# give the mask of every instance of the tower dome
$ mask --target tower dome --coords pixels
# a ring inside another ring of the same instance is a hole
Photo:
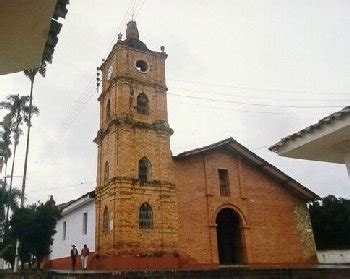
[[[132,39],[139,39],[139,34],[136,23],[136,22],[132,20],[127,23],[126,36],[127,39],[131,38]]]
[[[133,20],[132,20],[127,23],[126,35],[126,39],[120,43],[139,50],[148,51],[146,44],[145,44],[140,40],[139,39],[139,33],[138,31],[136,22]]]

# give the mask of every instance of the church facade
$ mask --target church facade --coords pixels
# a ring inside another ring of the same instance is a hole
[[[99,68],[102,75],[102,92],[99,98],[100,106],[100,129],[95,140],[98,146],[97,183],[96,194],[96,268],[176,268],[190,266],[213,266],[221,264],[308,264],[316,262],[316,252],[306,202],[319,198],[318,196],[231,138],[217,143],[173,156],[170,149],[170,138],[173,132],[168,123],[167,106],[167,89],[165,81],[165,62],[167,55],[162,46],[159,52],[150,50],[139,38],[136,22],[130,21],[127,26],[126,39],[119,38],[108,57]]]
[[[165,81],[165,61],[167,57],[163,46],[159,52],[149,50],[139,38],[136,22],[130,21],[127,26],[125,41],[120,36],[108,57],[99,68],[102,78],[102,91],[100,97],[100,128],[94,141],[98,145],[97,186],[95,191],[65,205],[67,215],[56,235],[48,267],[66,269],[70,267],[69,255],[61,257],[71,244],[81,242],[80,237],[73,228],[82,226],[84,239],[94,239],[95,243],[89,242],[92,253],[89,260],[89,268],[107,270],[184,268],[197,267],[213,267],[221,265],[272,265],[277,264],[300,265],[317,263],[316,251],[306,202],[318,199],[317,195],[231,138],[173,156],[170,149],[170,138],[174,131],[168,125],[167,104],[167,89]],[[95,209],[94,214],[88,212],[90,207]],[[89,199],[89,207],[83,202]]]

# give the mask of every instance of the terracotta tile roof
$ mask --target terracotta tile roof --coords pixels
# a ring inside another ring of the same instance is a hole
[[[277,153],[281,147],[285,146],[292,140],[303,137],[303,136],[312,132],[316,130],[320,129],[326,125],[330,125],[339,120],[343,119],[348,116],[350,116],[350,106],[346,106],[341,110],[331,114],[324,118],[320,120],[315,124],[309,126],[303,129],[284,138],[283,138],[277,143],[268,148],[270,149],[269,150]]]
[[[205,152],[212,151],[219,148],[224,148],[235,154],[237,154],[250,163],[258,167],[264,172],[278,181],[285,187],[300,195],[303,198],[309,201],[321,198],[316,194],[277,168],[260,157],[232,138],[230,138],[214,143],[210,145],[188,151],[183,152],[177,155],[178,156],[173,156],[174,160],[181,160],[191,156]]]
[[[90,198],[94,198],[95,196],[95,191],[90,191],[76,199],[69,201],[65,203],[62,203],[58,205],[58,208],[62,210],[65,208],[78,201],[81,199],[88,197]]]

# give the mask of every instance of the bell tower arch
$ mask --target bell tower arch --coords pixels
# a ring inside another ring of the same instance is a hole
[[[139,34],[135,20],[127,24],[126,36],[125,40],[119,37],[108,57],[99,68],[102,74],[102,92],[98,99],[100,103],[100,127],[95,140],[98,146],[97,183],[96,192],[96,251],[102,255],[134,255],[171,254],[177,252],[177,211],[173,163],[170,148],[170,137],[173,132],[168,123],[167,102],[167,88],[165,82],[165,62],[167,55],[162,46],[160,52],[149,50],[145,44],[139,39]],[[147,211],[140,213],[140,209],[146,203],[152,210],[152,221],[146,226],[139,226],[147,221],[139,219],[149,217]],[[106,207],[108,211],[109,219],[107,232],[103,213]]]

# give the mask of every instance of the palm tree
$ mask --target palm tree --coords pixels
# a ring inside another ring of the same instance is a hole
[[[42,61],[39,67],[35,69],[27,70],[24,71],[24,74],[29,78],[31,83],[29,99],[29,107],[27,115],[27,130],[26,149],[24,165],[24,170],[22,184],[21,203],[21,207],[24,207],[24,198],[26,183],[27,172],[27,168],[29,149],[30,139],[31,121],[31,117],[33,113],[38,113],[38,108],[32,105],[33,95],[33,89],[35,77],[37,73],[39,73],[44,77],[45,77],[46,71],[46,62]],[[34,110],[36,109],[37,111]]]
[[[3,132],[2,136],[0,140],[0,149],[1,153],[0,156],[2,156],[4,160],[5,167],[4,176],[4,182],[3,186],[5,187],[7,186],[6,179],[7,173],[8,161],[12,154],[11,149],[10,147],[12,143],[11,140],[11,122],[9,116],[10,115],[6,115],[3,120],[4,121],[0,122],[0,126],[3,128]]]
[[[21,96],[17,95],[9,95],[6,99],[6,101],[0,102],[0,107],[1,107],[10,111],[5,117],[3,122],[10,126],[10,129],[13,134],[14,142],[14,146],[12,164],[10,180],[9,191],[10,193],[12,189],[13,177],[15,164],[15,160],[17,148],[19,141],[20,136],[23,132],[21,127],[25,122],[28,126],[30,120],[28,115],[34,114],[38,114],[39,112],[38,108],[30,103],[30,96]],[[5,223],[5,233],[6,235],[8,225],[9,203],[8,201],[7,207]]]

